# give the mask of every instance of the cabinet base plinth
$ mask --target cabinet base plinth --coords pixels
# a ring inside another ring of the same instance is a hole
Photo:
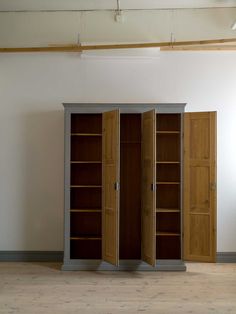
[[[153,267],[142,261],[138,260],[120,260],[119,266],[115,266],[100,260],[69,260],[64,262],[62,269],[64,271],[76,271],[85,270],[92,271],[90,270],[99,271],[186,271],[186,267],[185,263],[181,260],[157,260],[155,267]]]

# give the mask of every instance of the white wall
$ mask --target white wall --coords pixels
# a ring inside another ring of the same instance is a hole
[[[187,102],[186,111],[218,110],[218,238],[217,251],[236,251],[236,187],[236,139],[236,52],[203,52],[199,53],[183,52],[162,52],[158,59],[81,59],[75,54],[11,54],[0,55],[0,101],[1,105],[0,128],[0,250],[61,250],[63,246],[63,115],[62,102]]]

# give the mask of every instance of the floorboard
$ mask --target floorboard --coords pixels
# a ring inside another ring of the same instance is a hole
[[[1,262],[0,267],[0,313],[35,314],[41,313],[48,314],[57,313],[109,314],[124,313],[173,314],[194,313],[198,314],[211,313],[217,314],[236,313],[236,264],[223,264],[187,263],[187,272],[90,272],[86,271],[74,272],[60,272],[60,264],[46,263],[9,263]]]

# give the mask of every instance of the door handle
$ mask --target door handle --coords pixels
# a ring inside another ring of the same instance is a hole
[[[115,182],[114,184],[114,188],[117,192],[118,191],[120,190],[120,186],[119,182]]]
[[[151,186],[151,191],[156,191],[156,184],[152,183]]]
[[[216,182],[212,182],[214,183],[210,183],[210,189],[213,191],[217,190],[216,189]]]

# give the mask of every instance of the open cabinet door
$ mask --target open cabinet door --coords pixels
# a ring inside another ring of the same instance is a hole
[[[184,259],[190,261],[214,262],[216,254],[216,112],[200,112],[198,113],[185,113],[184,118],[184,205]]]
[[[103,149],[102,153],[103,171],[103,191],[102,196],[103,200],[102,211],[102,256],[103,260],[117,266],[119,262],[119,182],[120,148],[119,150],[120,142],[120,117],[119,110],[112,111],[103,113]]]
[[[156,259],[156,191],[156,175],[155,171],[156,153],[156,117],[155,110],[151,110],[153,111],[146,112],[142,114],[142,203],[141,226],[142,248],[141,246],[142,254],[142,260],[151,265],[155,267]]]

